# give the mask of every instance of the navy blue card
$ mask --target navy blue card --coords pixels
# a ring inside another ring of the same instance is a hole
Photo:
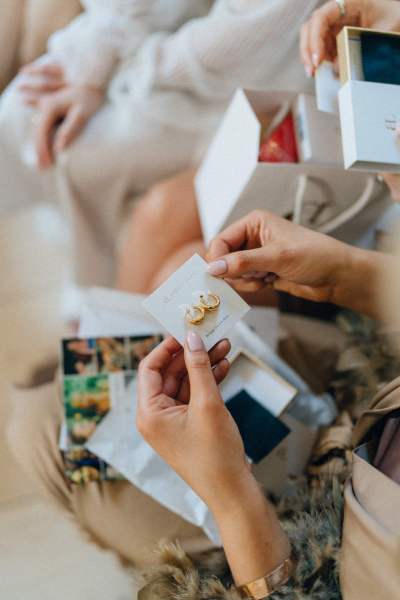
[[[266,456],[290,433],[290,429],[282,422],[244,390],[243,390],[226,402],[226,405],[237,425],[243,441],[246,454],[254,463],[258,463]]]
[[[400,85],[400,36],[396,35],[389,35],[371,32],[361,32],[360,36],[361,40],[361,47],[362,61],[365,81],[390,84]]]

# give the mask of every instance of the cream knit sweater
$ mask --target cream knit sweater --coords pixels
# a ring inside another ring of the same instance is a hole
[[[215,125],[237,87],[260,89],[306,89],[306,82],[298,57],[298,35],[301,24],[318,4],[317,0],[189,0],[84,0],[85,12],[68,27],[54,35],[49,41],[49,53],[64,65],[71,81],[83,84],[108,86],[109,94],[116,102],[129,100],[138,109],[166,124],[194,129]]]

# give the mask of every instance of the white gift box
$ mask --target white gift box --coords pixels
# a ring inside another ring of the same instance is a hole
[[[400,116],[400,85],[370,81],[366,81],[362,57],[363,35],[375,35],[376,39],[399,38],[399,33],[376,31],[354,27],[344,27],[337,38],[338,57],[340,69],[340,78],[342,85],[338,93],[344,161],[345,168],[378,172],[400,172],[400,143],[396,131]],[[376,60],[381,62],[381,69],[388,68],[379,52],[379,44],[376,48]]]
[[[342,167],[309,163],[272,163],[258,162],[261,128],[257,115],[278,110],[285,103],[293,105],[297,95],[290,92],[253,92],[240,89],[236,93],[211,144],[195,180],[197,198],[204,239],[206,244],[225,227],[254,209],[265,209],[284,216],[296,213],[301,224],[329,233],[346,220],[340,217],[349,208],[361,209],[381,191],[378,184],[372,185],[365,174],[354,171],[346,172]],[[377,212],[370,221],[375,220],[382,211],[382,206],[377,204]],[[353,232],[355,240],[361,233],[354,226]],[[330,144],[331,139],[322,139],[321,143]],[[370,190],[366,187],[370,183]]]
[[[400,117],[400,86],[362,81],[349,80],[341,88],[339,92],[339,104],[343,150],[345,168],[382,172],[400,172],[400,140],[396,130]]]
[[[339,168],[343,167],[343,159],[339,116],[335,114],[331,114],[323,112],[318,109],[315,96],[308,94],[299,94],[293,108],[296,127],[296,137],[298,145],[299,159],[303,162],[318,164],[329,166],[335,166]]]

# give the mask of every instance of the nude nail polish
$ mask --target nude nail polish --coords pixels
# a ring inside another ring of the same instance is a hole
[[[214,276],[218,276],[223,274],[227,272],[227,264],[225,260],[223,259],[219,259],[221,260],[214,261],[208,264],[207,270],[209,274],[210,274]]]

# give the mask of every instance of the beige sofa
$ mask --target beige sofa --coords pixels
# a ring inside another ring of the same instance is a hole
[[[44,51],[48,37],[51,33],[65,25],[81,11],[80,0],[1,0],[0,37],[0,90],[4,88],[15,74],[20,66],[35,59]]]

